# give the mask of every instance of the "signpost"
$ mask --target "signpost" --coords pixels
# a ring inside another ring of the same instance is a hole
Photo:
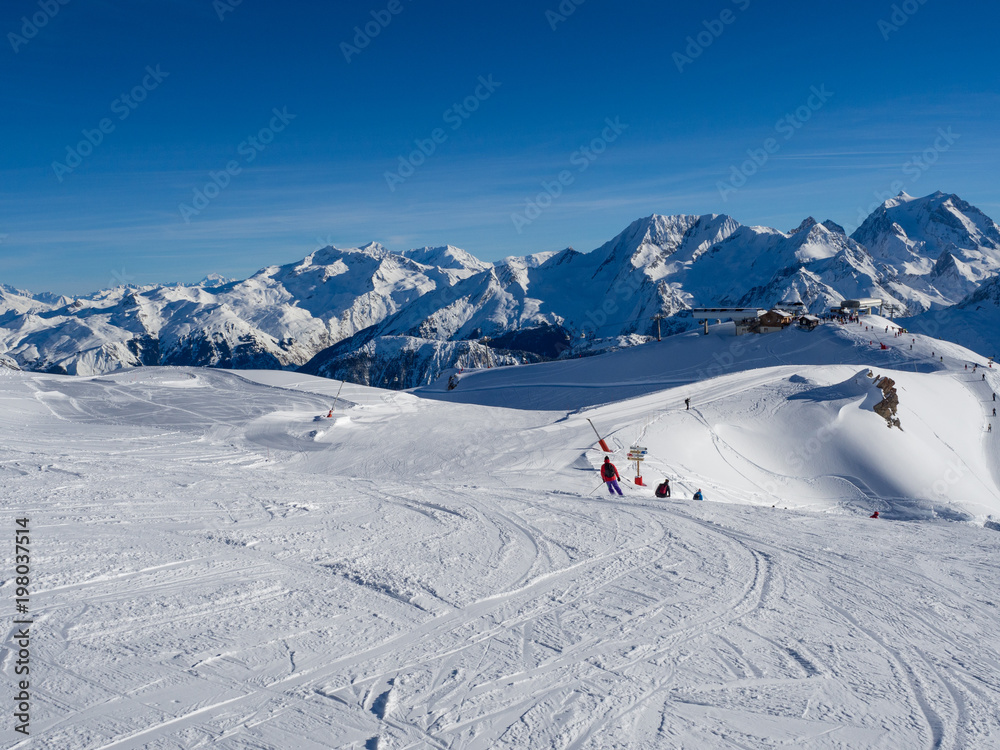
[[[644,460],[647,453],[647,447],[635,445],[629,448],[628,456],[628,460],[634,462],[636,467],[635,474],[636,472],[635,484],[641,486],[643,485],[641,473],[641,462]]]

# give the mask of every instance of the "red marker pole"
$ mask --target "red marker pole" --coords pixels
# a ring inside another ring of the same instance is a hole
[[[610,453],[614,453],[608,446],[604,439],[600,435],[596,428],[588,417],[587,420],[591,425],[593,429],[599,440],[599,443],[603,451]]]

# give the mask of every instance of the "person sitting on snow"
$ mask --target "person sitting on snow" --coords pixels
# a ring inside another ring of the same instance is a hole
[[[665,478],[661,484],[656,487],[655,493],[656,497],[661,498],[669,498],[671,495],[670,489],[669,480]]]
[[[607,486],[610,494],[614,495],[616,491],[619,496],[623,495],[617,481],[620,477],[616,468],[610,461],[610,458],[606,456],[601,469],[601,475]]]
[[[704,499],[701,489],[699,488],[693,496],[693,500],[699,501],[703,501]]]

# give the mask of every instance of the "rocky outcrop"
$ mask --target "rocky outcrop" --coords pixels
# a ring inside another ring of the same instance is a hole
[[[901,424],[897,415],[897,411],[899,403],[898,393],[895,387],[895,381],[888,377],[880,378],[876,375],[875,386],[881,390],[883,394],[883,399],[873,407],[874,411],[885,419],[889,428],[896,427],[901,430]]]

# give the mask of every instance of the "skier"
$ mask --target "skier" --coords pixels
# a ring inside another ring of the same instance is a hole
[[[684,400],[686,407],[687,410],[691,409],[690,408],[690,398],[685,398]]]
[[[665,478],[662,483],[658,485],[655,491],[655,496],[659,498],[669,498],[671,495],[669,480]]]
[[[992,416],[997,416],[996,413],[996,409],[994,406]]]
[[[624,495],[618,484],[617,480],[621,479],[615,466],[610,462],[610,458],[606,456],[601,471],[601,475],[607,486],[610,494],[613,495],[616,491],[619,496]]]
[[[878,519],[879,517],[879,511],[876,511],[869,517],[873,519]]]
[[[698,489],[694,495],[693,496],[693,500],[699,501],[703,501],[704,499],[701,489]]]

